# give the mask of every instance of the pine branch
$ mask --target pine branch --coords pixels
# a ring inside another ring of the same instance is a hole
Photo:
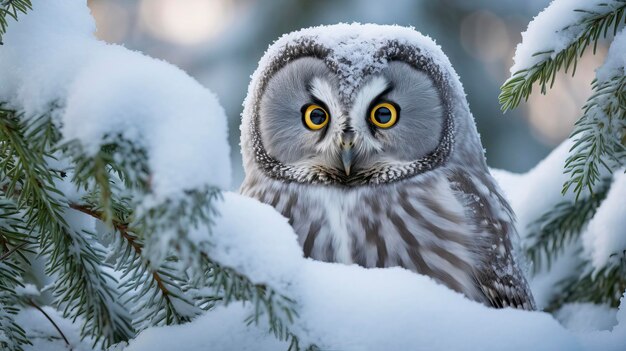
[[[565,173],[570,173],[570,179],[565,182],[562,190],[564,194],[572,187],[577,200],[584,189],[588,189],[590,193],[594,193],[594,186],[601,176],[600,166],[605,168],[609,173],[626,166],[626,78],[623,74],[603,83],[594,80],[593,87],[593,93],[583,108],[583,115],[576,125],[571,137],[576,139],[565,164]]]
[[[38,235],[42,254],[48,256],[46,273],[56,276],[53,292],[56,304],[64,307],[64,316],[75,318],[84,316],[82,334],[92,336],[97,344],[100,340],[105,345],[128,339],[133,333],[125,310],[118,302],[112,287],[116,280],[104,271],[104,250],[94,239],[93,234],[74,230],[65,219],[67,206],[64,202],[64,196],[55,186],[54,180],[59,178],[54,172],[50,172],[46,160],[54,158],[50,150],[41,150],[48,145],[40,140],[46,137],[40,133],[51,129],[36,127],[38,122],[45,118],[51,124],[49,116],[44,116],[34,119],[29,119],[27,125],[13,111],[1,110],[0,121],[0,136],[2,156],[0,167],[0,175],[11,181],[5,186],[6,194],[18,194],[17,201],[19,208],[23,209],[27,227]]]
[[[130,216],[128,205],[111,199],[111,223],[115,231],[119,236],[113,246],[117,249],[113,251],[122,253],[117,258],[116,270],[123,272],[121,286],[125,291],[121,294],[132,292],[126,303],[134,306],[134,315],[139,316],[136,321],[138,331],[142,330],[149,326],[160,325],[178,324],[189,321],[191,317],[198,313],[188,313],[194,310],[194,303],[181,293],[181,281],[175,268],[167,264],[154,269],[149,261],[142,258],[143,242],[128,225]],[[70,204],[70,207],[104,222],[105,214],[94,205]],[[147,300],[146,296],[151,296]]]
[[[297,351],[301,350],[297,336],[289,331],[289,326],[297,315],[295,301],[266,286],[254,284],[245,276],[228,267],[224,267],[213,261],[205,253],[201,254],[202,271],[206,274],[200,278],[199,286],[211,288],[211,299],[200,298],[201,303],[213,307],[217,302],[226,305],[234,301],[249,302],[254,306],[254,312],[245,320],[249,324],[258,324],[262,318],[266,320],[270,331],[277,339],[291,342],[289,350]],[[317,350],[316,345],[309,345],[306,350]],[[190,279],[198,285],[198,280]]]
[[[0,199],[0,329],[3,335],[0,336],[0,349],[22,350],[22,346],[30,344],[22,327],[17,324],[14,319],[21,309],[20,298],[16,292],[16,287],[23,287],[21,277],[23,270],[20,266],[17,260],[20,256],[15,254],[21,252],[30,242],[27,234],[24,230],[23,224],[14,203],[7,199]]]
[[[29,304],[43,314],[46,319],[50,322],[60,335],[69,349],[70,348],[70,344],[67,338],[60,328],[48,314],[39,306],[31,299],[28,300]]]
[[[552,263],[567,245],[577,239],[585,226],[595,214],[597,209],[607,196],[611,183],[611,178],[605,178],[595,192],[588,197],[577,201],[564,201],[559,203],[528,226],[529,233],[528,240],[532,244],[525,249],[526,253],[533,263],[533,269],[536,274],[544,265],[545,259],[545,267],[549,269]]]
[[[616,309],[620,303],[620,299],[626,289],[626,250],[618,254],[613,254],[612,257],[617,263],[608,265],[596,271],[590,271],[586,267],[590,266],[589,262],[584,262],[579,269],[583,274],[572,277],[559,282],[559,290],[563,292],[556,296],[549,305],[547,310],[551,311],[556,310],[565,303],[580,302],[589,302],[597,304],[607,304]]]
[[[27,339],[26,334],[23,328],[17,324],[14,318],[20,311],[18,300],[2,289],[0,289],[0,329],[2,332],[0,336],[0,349],[5,350],[18,351],[22,351],[24,345],[31,345],[30,341]],[[2,263],[0,263],[0,277],[2,274]]]
[[[154,206],[147,208],[141,207],[133,224],[139,231],[145,235],[146,255],[155,264],[159,264],[170,253],[163,249],[175,248],[178,257],[182,259],[187,266],[192,265],[199,261],[198,255],[200,251],[196,249],[196,244],[189,239],[188,234],[194,228],[201,227],[209,231],[213,223],[212,218],[217,215],[214,204],[221,199],[221,193],[219,189],[208,186],[203,189],[197,189],[185,191],[184,196],[174,199],[167,199]]]
[[[0,2],[0,45],[3,45],[2,37],[6,32],[8,24],[7,15],[11,18],[16,21],[18,20],[18,12],[24,13],[25,15],[27,11],[32,9],[32,5],[30,0],[4,0]]]
[[[545,94],[548,86],[552,87],[555,81],[556,73],[562,69],[566,72],[572,67],[572,75],[575,74],[577,62],[589,45],[593,44],[593,51],[595,55],[598,39],[606,37],[610,32],[614,35],[626,20],[624,13],[626,9],[626,3],[612,6],[603,3],[601,12],[585,12],[589,15],[585,17],[578,24],[562,29],[580,28],[580,32],[564,50],[556,53],[551,51],[537,53],[533,55],[545,57],[531,67],[516,72],[502,85],[499,100],[502,110],[506,111],[517,107],[523,97],[526,101],[532,92],[533,86],[537,81],[541,89],[541,93]],[[586,11],[577,10],[581,13]]]

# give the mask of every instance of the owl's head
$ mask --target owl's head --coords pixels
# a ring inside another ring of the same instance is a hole
[[[242,150],[247,174],[258,171],[271,178],[289,182],[331,184],[343,186],[353,186],[394,182],[453,165],[465,167],[484,167],[483,151],[458,78],[441,49],[430,39],[409,28],[394,26],[340,24],[333,26],[310,28],[286,35],[272,45],[261,61],[250,85],[242,121]]]

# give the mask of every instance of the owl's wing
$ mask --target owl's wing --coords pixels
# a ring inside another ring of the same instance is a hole
[[[451,185],[457,197],[464,205],[466,209],[466,215],[471,222],[477,239],[478,251],[484,254],[481,258],[482,262],[474,268],[475,285],[484,295],[486,301],[495,308],[511,307],[528,310],[536,309],[535,303],[526,279],[517,263],[512,245],[511,238],[517,235],[514,225],[514,216],[511,208],[501,194],[498,187],[489,173],[473,174],[463,171],[459,171],[449,178]]]

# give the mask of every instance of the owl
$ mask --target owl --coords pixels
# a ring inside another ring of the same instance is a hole
[[[459,78],[441,49],[429,38],[410,28],[367,24],[339,24],[305,29],[285,35],[269,47],[252,78],[242,112],[241,143],[245,174],[240,193],[272,206],[287,218],[297,234],[305,256],[318,260],[371,267],[401,267],[428,276],[471,299],[497,308],[510,307],[532,310],[535,304],[526,280],[518,265],[511,239],[516,235],[512,210],[488,170],[482,145]]]

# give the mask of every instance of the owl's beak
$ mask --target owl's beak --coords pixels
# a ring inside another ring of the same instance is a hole
[[[354,142],[352,133],[347,133],[341,142],[341,158],[344,169],[346,176],[350,175],[351,168],[354,157],[353,146],[354,146]]]
[[[350,148],[343,148],[341,156],[344,169],[346,176],[349,176],[350,174],[351,167],[353,158],[353,154],[352,147],[348,147]]]

